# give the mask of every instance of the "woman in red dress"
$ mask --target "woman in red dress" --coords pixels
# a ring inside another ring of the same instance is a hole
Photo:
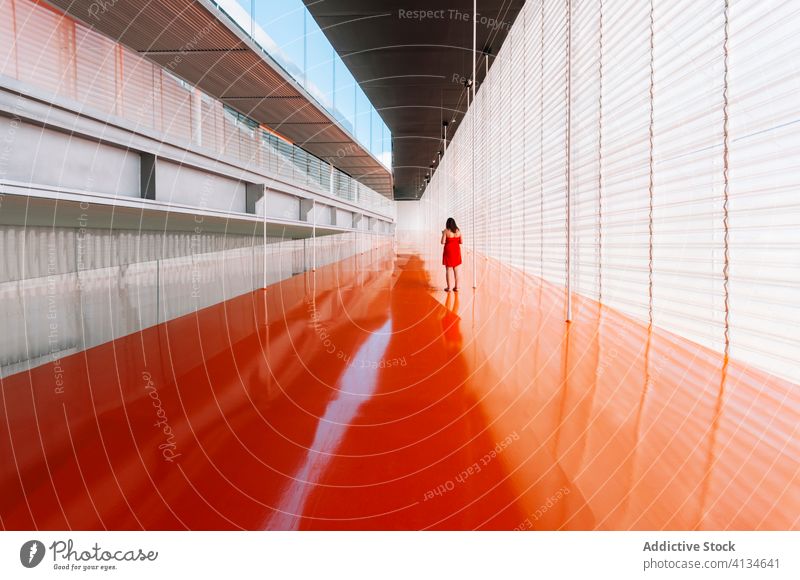
[[[458,292],[459,267],[462,262],[460,247],[462,240],[460,231],[454,219],[451,217],[446,220],[446,228],[442,230],[441,243],[444,246],[443,251],[443,264],[446,268],[446,276],[447,286],[444,291],[450,292],[450,272],[453,271],[455,284],[452,291]]]

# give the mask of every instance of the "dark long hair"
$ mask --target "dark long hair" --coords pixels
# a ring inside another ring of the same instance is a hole
[[[456,233],[459,229],[455,221],[452,217],[449,217],[446,222],[446,229],[450,230],[452,233]]]

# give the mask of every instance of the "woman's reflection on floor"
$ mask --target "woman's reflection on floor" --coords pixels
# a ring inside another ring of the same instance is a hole
[[[463,340],[460,328],[461,317],[458,315],[459,307],[459,293],[455,292],[448,292],[444,306],[444,312],[441,318],[442,330],[442,336],[448,352],[456,353],[461,350]]]

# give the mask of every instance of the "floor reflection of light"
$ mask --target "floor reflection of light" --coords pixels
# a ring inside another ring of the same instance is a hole
[[[338,384],[338,394],[329,404],[317,427],[314,438],[301,465],[284,491],[276,508],[266,525],[267,529],[288,530],[297,530],[309,495],[322,478],[350,425],[357,416],[361,407],[376,390],[381,363],[391,336],[392,324],[389,318],[378,330],[374,331],[351,359]]]

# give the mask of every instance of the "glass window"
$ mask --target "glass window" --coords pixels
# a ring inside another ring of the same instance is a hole
[[[355,81],[352,74],[337,54],[334,59],[335,63],[334,72],[335,82],[333,99],[334,103],[334,114],[351,134],[354,134],[355,120]]]
[[[306,30],[306,8],[301,0],[270,0],[266,2],[255,2],[255,20],[262,31],[256,31],[256,41],[274,58],[300,83],[305,83],[305,65],[307,58],[305,38]],[[239,0],[240,2],[250,5],[249,0]]]
[[[307,91],[330,112],[333,112],[333,68],[334,64],[333,59],[334,51],[331,45],[311,15],[307,13],[306,18],[306,52],[307,58],[306,79],[304,85]]]

